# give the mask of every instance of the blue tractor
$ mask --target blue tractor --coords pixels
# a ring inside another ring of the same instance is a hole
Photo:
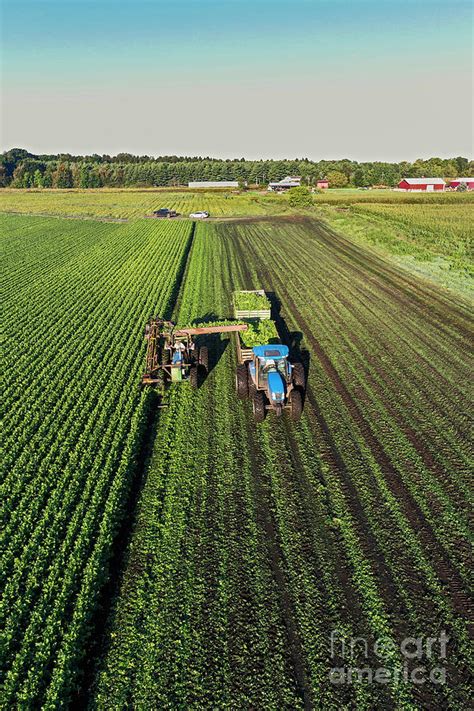
[[[242,399],[248,397],[252,398],[254,417],[257,422],[263,421],[266,415],[267,410],[271,410],[278,416],[282,414],[283,410],[288,410],[292,419],[296,421],[300,419],[302,413],[305,385],[305,373],[302,363],[289,363],[289,350],[286,345],[274,344],[256,346],[251,349],[238,349],[239,361],[236,376],[236,387],[237,395]]]

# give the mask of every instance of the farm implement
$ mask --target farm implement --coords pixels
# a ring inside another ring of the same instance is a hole
[[[242,331],[248,328],[247,324],[241,323],[177,328],[173,322],[157,317],[150,320],[145,329],[145,337],[148,341],[145,372],[142,377],[142,385],[158,386],[164,388],[170,383],[177,383],[188,380],[193,388],[197,388],[207,374],[209,366],[209,360],[208,347],[204,345],[198,346],[195,340],[196,336]]]
[[[295,421],[300,419],[303,409],[305,385],[305,372],[302,362],[290,363],[288,346],[281,344],[275,324],[270,320],[271,306],[263,290],[234,292],[234,316],[245,321],[249,324],[248,332],[236,333],[238,364],[236,374],[236,391],[239,398],[244,399],[248,397],[252,399],[254,417],[257,422],[263,421],[269,409],[279,417],[285,409],[289,411],[290,417]],[[250,345],[252,332],[258,339],[261,334],[267,336],[265,344]]]

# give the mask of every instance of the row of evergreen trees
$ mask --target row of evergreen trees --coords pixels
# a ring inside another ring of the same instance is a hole
[[[366,162],[360,163],[346,159],[331,161],[311,161],[307,159],[254,161],[242,159],[226,160],[208,158],[167,156],[155,158],[122,154],[112,157],[107,155],[77,156],[68,154],[48,155],[34,155],[23,149],[13,149],[0,156],[0,186],[23,188],[72,188],[178,186],[184,185],[193,180],[235,180],[252,185],[266,185],[269,181],[278,180],[288,175],[299,175],[307,185],[314,185],[319,178],[328,178],[332,187],[376,185],[380,184],[394,186],[404,177],[420,177],[424,176],[450,178],[474,173],[474,164],[463,157],[448,159],[433,158],[410,163]]]

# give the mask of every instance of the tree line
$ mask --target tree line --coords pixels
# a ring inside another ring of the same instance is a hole
[[[193,180],[234,180],[251,185],[263,185],[290,175],[302,176],[302,183],[312,187],[320,179],[328,179],[332,187],[385,185],[394,186],[404,177],[439,177],[447,179],[474,173],[474,163],[461,156],[449,159],[433,158],[411,162],[358,162],[347,159],[312,161],[308,159],[276,160],[218,159],[208,157],[148,156],[136,156],[126,153],[120,153],[115,156],[93,154],[85,156],[67,154],[35,155],[23,149],[14,148],[3,153],[0,159],[0,187],[31,188],[72,188],[182,186]]]

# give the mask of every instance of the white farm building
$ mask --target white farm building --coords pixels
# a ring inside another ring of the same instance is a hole
[[[268,191],[280,192],[288,190],[293,187],[300,187],[301,183],[301,178],[297,176],[287,176],[280,181],[274,182],[270,182],[268,186]]]

